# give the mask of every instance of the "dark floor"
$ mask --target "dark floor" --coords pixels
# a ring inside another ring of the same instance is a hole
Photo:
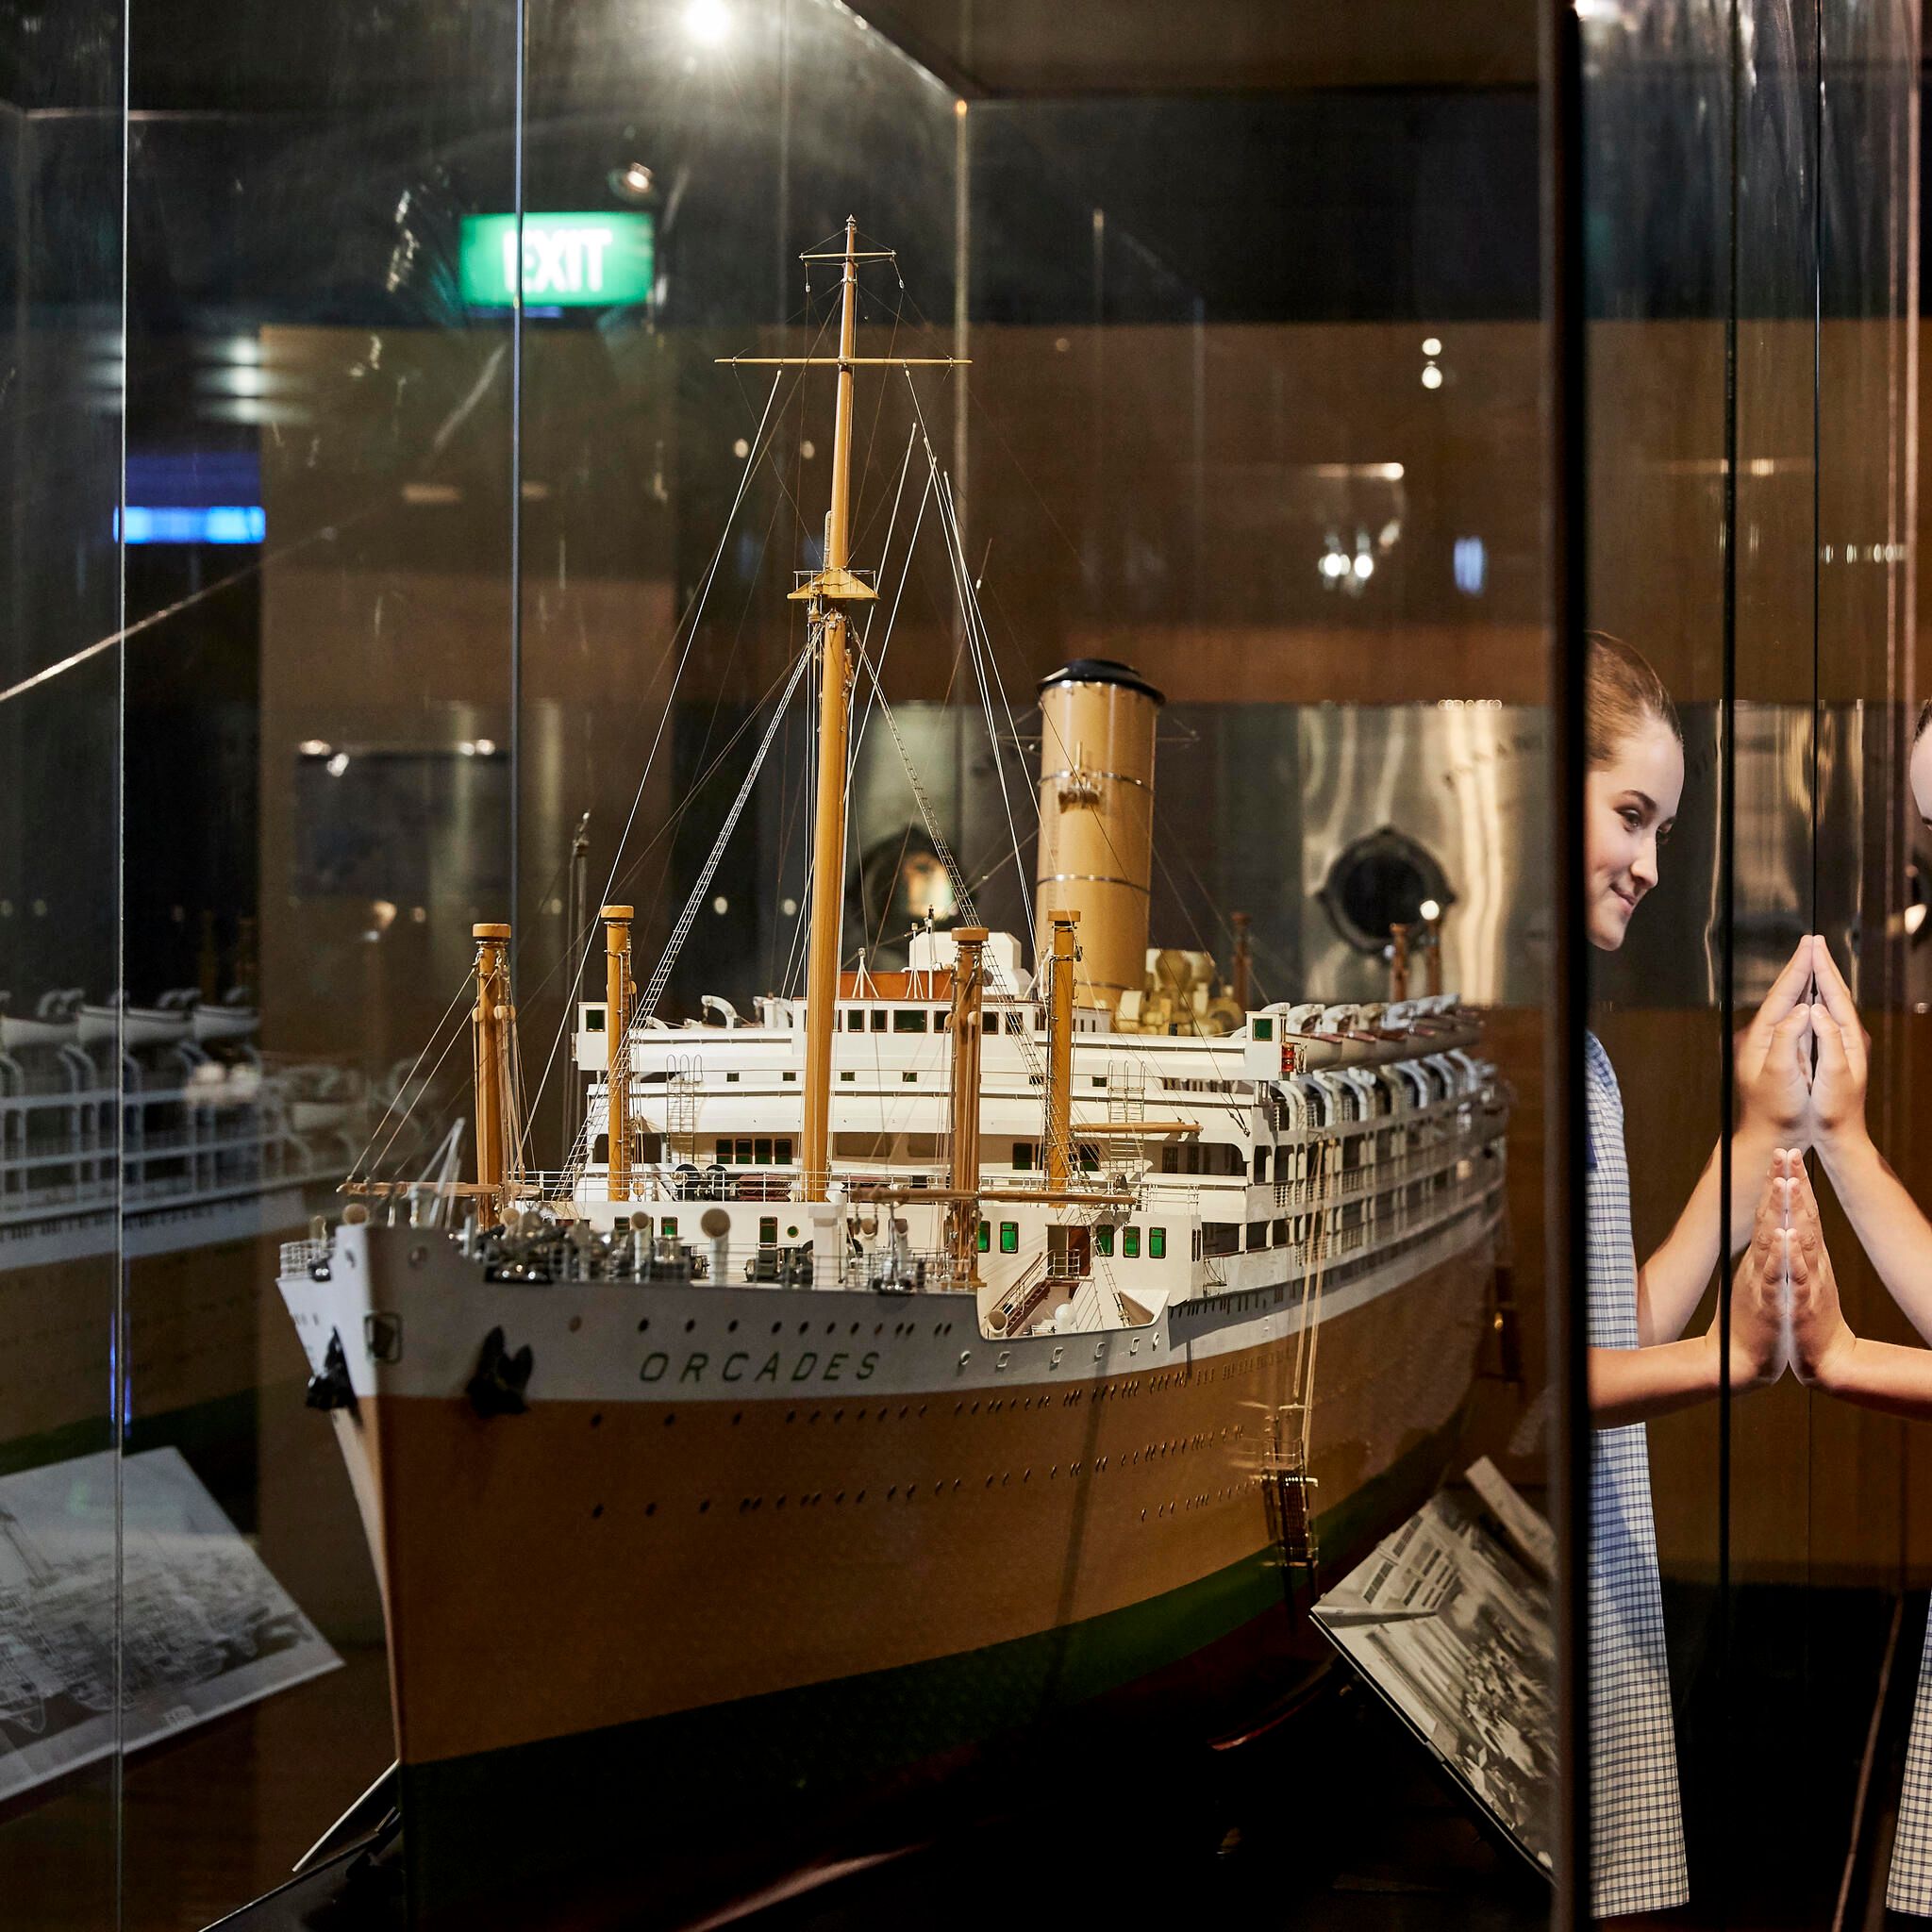
[[[1314,1932],[1512,1932],[1548,1924],[1548,1886],[1477,1814],[1408,1732],[1340,1668],[1324,1691],[1298,1717],[1243,1747],[1159,1774],[1119,1775],[1108,1762],[1047,1757],[1015,1818],[966,1827],[940,1815],[915,1849],[885,1849],[830,1881],[766,1905],[747,1923],[775,1932],[1053,1924],[1108,1912],[1253,1915]],[[1751,1588],[1731,1594],[1673,1589],[1667,1608],[1682,1712],[1682,1762],[1694,1903],[1670,1922],[1688,1927],[1867,1931],[1883,1924],[1882,1892],[1925,1613],[1920,1598],[1893,1626],[1894,1599],[1878,1591]],[[123,1790],[121,1874],[127,1932],[194,1932],[272,1886],[388,1754],[386,1688],[380,1652],[352,1652],[346,1669],[130,1759]],[[0,1816],[0,1924],[44,1932],[92,1932],[113,1924],[115,1867],[109,1781],[85,1774]],[[369,1897],[319,1920],[308,1908],[335,1880],[251,1921],[249,1932],[325,1924],[379,1932],[383,1915]],[[1889,1644],[1895,1661],[1857,1833],[1856,1800]]]

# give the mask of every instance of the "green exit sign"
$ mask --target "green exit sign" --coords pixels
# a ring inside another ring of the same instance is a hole
[[[522,292],[526,307],[600,306],[641,303],[649,298],[654,285],[655,219],[649,212],[576,213],[525,213],[521,240]],[[459,263],[463,300],[471,307],[512,307],[519,279],[519,227],[513,215],[477,215],[463,218]]]

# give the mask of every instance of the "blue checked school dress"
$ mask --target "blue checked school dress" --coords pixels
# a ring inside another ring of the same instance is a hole
[[[1932,1690],[1932,1624],[1928,1624],[1909,1741],[1886,1901],[1890,1910],[1920,1916],[1932,1916],[1932,1704],[1928,1704],[1928,1690]]]
[[[1599,1918],[1665,1909],[1684,1903],[1689,1890],[1645,1429],[1641,1424],[1592,1432],[1589,1601],[1592,1913]],[[1586,1034],[1588,1339],[1593,1348],[1638,1347],[1637,1288],[1621,1094],[1608,1057],[1593,1034]]]
[[[1932,1916],[1932,1624],[1928,1624],[1910,1734],[1886,1901],[1889,1909],[1916,1916]]]

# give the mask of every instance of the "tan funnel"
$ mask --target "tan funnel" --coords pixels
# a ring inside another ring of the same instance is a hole
[[[1163,696],[1128,666],[1108,659],[1074,659],[1041,683],[1041,831],[1037,873],[1036,934],[1050,935],[1055,911],[1078,910],[1082,960],[1076,975],[1077,998],[1084,1004],[1117,1008],[1122,992],[1143,988],[1148,937],[1156,719]]]

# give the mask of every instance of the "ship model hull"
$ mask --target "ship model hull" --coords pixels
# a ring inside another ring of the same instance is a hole
[[[1289,1385],[1307,1282],[1279,1279],[1181,1303],[1142,1331],[988,1341],[970,1294],[860,1295],[715,1284],[484,1283],[446,1238],[369,1226],[342,1228],[333,1248],[292,1247],[281,1284],[314,1369],[351,1385],[336,1419],[384,1583],[402,1784],[406,1864],[416,1923],[466,1922],[528,1885],[611,1891],[627,1911],[688,1912],[710,1888],[798,1862],[891,1797],[1028,1750],[1043,1728],[1199,1743],[1261,1720],[1308,1669],[1278,1514],[1271,1510],[1268,1426]],[[1498,1153],[1408,1249],[1326,1293],[1311,1439],[1320,1546],[1343,1564],[1431,1489],[1450,1458],[1481,1335],[1501,1193]],[[482,1414],[468,1388],[495,1329],[533,1362],[523,1412]]]

